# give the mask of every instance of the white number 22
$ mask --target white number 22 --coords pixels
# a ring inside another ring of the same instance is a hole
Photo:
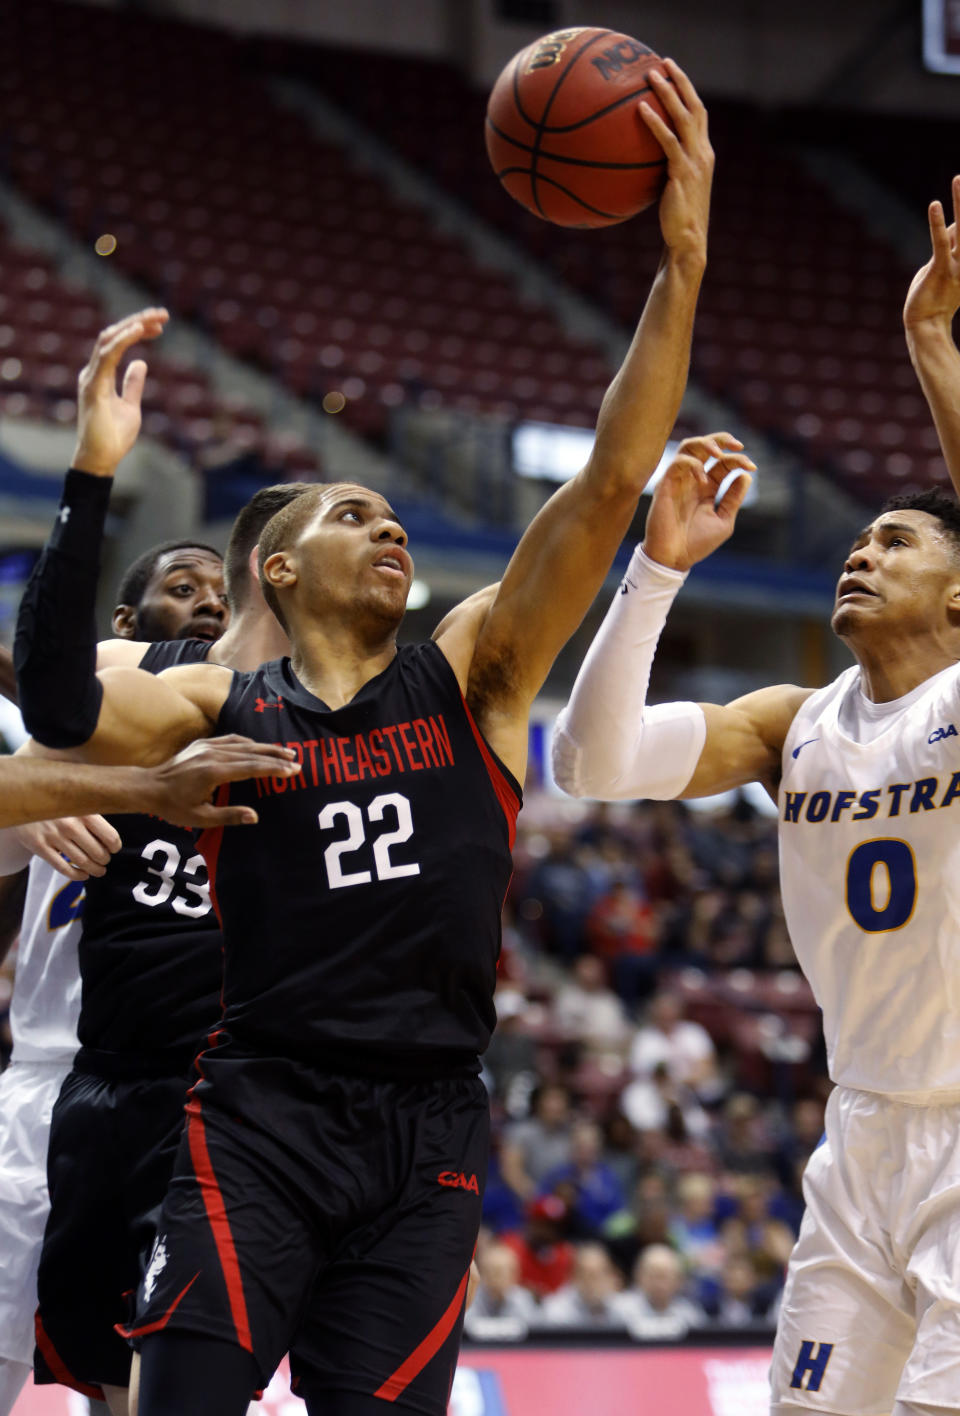
[[[419,863],[397,864],[390,859],[390,848],[408,841],[414,832],[409,800],[400,793],[387,793],[376,797],[366,809],[370,823],[384,822],[386,811],[391,810],[396,814],[396,829],[381,833],[373,839],[373,860],[377,878],[381,881],[419,875]],[[368,883],[372,880],[371,870],[344,871],[340,858],[357,850],[367,841],[362,811],[354,802],[328,803],[319,815],[319,827],[324,830],[332,828],[338,816],[346,817],[348,833],[345,837],[332,842],[325,848],[324,857],[330,889]]]

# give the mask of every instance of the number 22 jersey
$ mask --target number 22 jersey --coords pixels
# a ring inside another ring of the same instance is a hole
[[[778,803],[782,895],[793,947],[821,1008],[831,1078],[848,1087],[919,1101],[931,1093],[960,1091],[960,667],[950,666],[893,703],[871,703],[860,691],[860,669],[853,667],[807,699],[792,723],[784,746]]]
[[[216,729],[291,746],[304,769],[298,777],[234,783],[219,798],[256,806],[259,825],[209,832],[201,839],[225,936],[223,1027],[234,1041],[258,1052],[298,1058],[331,1069],[398,1074],[475,1070],[494,1026],[493,994],[500,943],[500,913],[508,882],[520,787],[482,739],[442,650],[431,643],[400,647],[393,661],[346,705],[333,711],[300,684],[287,658],[235,676]]]

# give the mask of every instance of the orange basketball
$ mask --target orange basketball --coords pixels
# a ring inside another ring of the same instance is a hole
[[[600,28],[573,28],[546,35],[517,54],[504,69],[491,92],[486,119],[486,147],[495,172],[508,193],[533,213],[555,224],[574,227],[599,227],[623,221],[657,201],[666,179],[666,157],[637,109],[641,98],[669,122],[650,85],[649,74],[653,67],[665,72],[658,56],[642,43],[622,34]]]

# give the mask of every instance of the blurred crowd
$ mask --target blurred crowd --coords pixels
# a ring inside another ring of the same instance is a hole
[[[536,793],[521,812],[497,993],[498,1026],[483,1072],[493,1103],[494,1139],[477,1260],[482,1280],[466,1323],[469,1336],[502,1340],[552,1328],[623,1330],[639,1338],[678,1338],[693,1327],[761,1328],[774,1323],[787,1259],[802,1216],[801,1171],[822,1134],[827,1082],[816,1010],[788,941],[777,884],[776,822],[739,797],[721,811],[694,811],[679,803],[590,806]]]

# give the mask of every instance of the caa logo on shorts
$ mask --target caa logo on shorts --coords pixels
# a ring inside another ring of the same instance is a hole
[[[791,1388],[812,1391],[819,1391],[834,1344],[820,1342],[815,1356],[814,1347],[818,1345],[806,1339],[801,1345],[797,1361],[790,1384]],[[808,1379],[804,1385],[804,1377],[808,1375]]]
[[[450,1188],[460,1188],[479,1195],[479,1189],[476,1174],[467,1175],[461,1172],[445,1171],[439,1174],[437,1178],[439,1185]]]

